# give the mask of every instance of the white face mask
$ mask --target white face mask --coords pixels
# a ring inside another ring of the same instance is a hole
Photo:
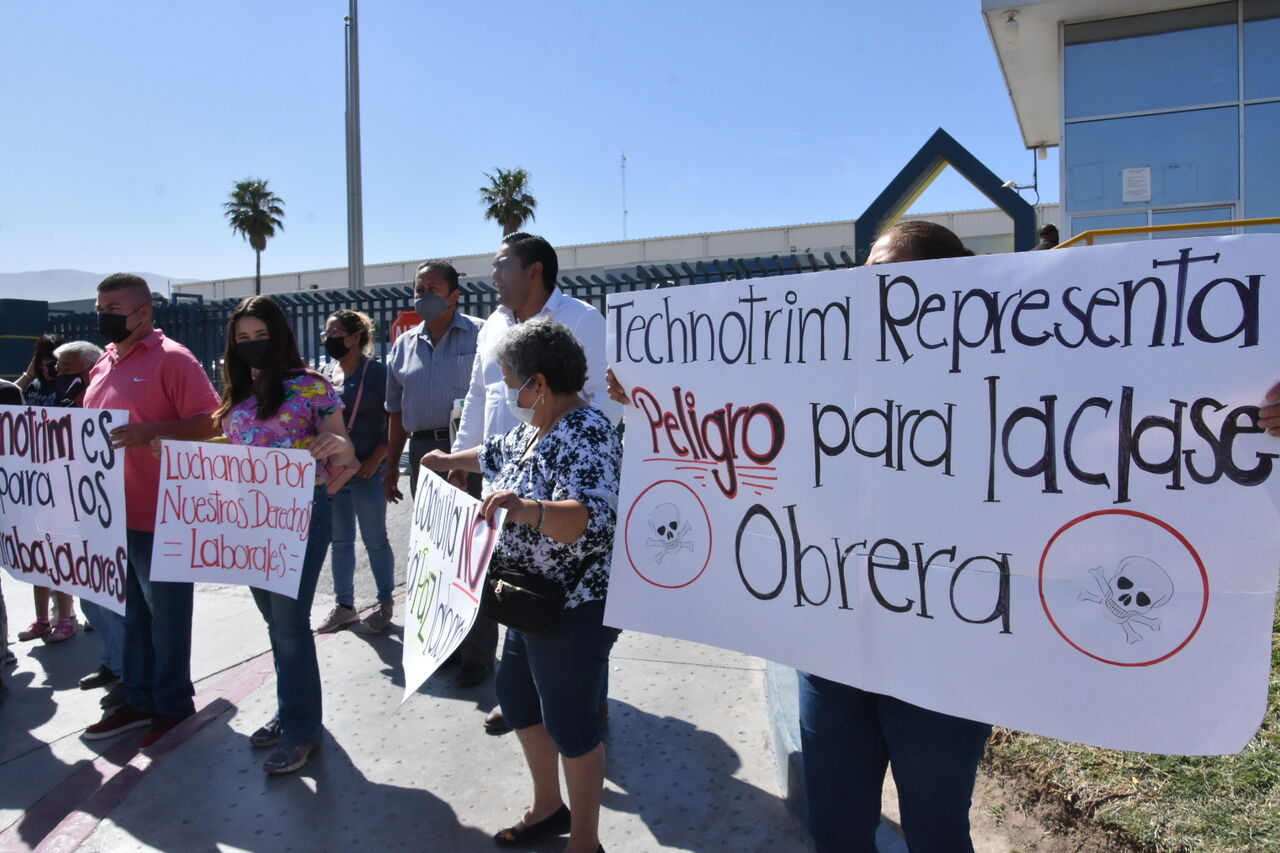
[[[535,414],[536,405],[542,401],[541,395],[535,403],[535,407],[523,407],[519,405],[518,400],[520,394],[532,379],[532,377],[519,388],[506,387],[506,401],[509,408],[515,417],[524,423],[531,424]]]

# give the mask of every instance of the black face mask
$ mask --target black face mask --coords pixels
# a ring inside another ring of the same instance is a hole
[[[237,342],[234,346],[234,353],[253,368],[261,370],[267,362],[270,354],[271,343],[270,338]]]
[[[74,374],[65,374],[57,376],[55,383],[58,398],[64,400],[71,399],[82,390],[83,384],[81,376]]]
[[[118,344],[127,339],[132,333],[127,326],[128,314],[104,313],[98,313],[98,328],[100,333],[108,342]]]
[[[56,359],[50,359],[45,362],[45,372],[51,377],[55,378],[58,376],[57,361]]]
[[[335,359],[340,359],[348,354],[351,349],[344,341],[342,337],[326,337],[324,340],[324,348],[329,357]]]

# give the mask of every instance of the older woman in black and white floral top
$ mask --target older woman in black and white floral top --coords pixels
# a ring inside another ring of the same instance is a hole
[[[560,582],[568,594],[562,621],[551,635],[535,635],[508,627],[495,687],[507,721],[517,732],[533,778],[534,800],[518,823],[495,834],[499,846],[524,845],[569,832],[568,853],[591,853],[601,849],[597,834],[605,761],[597,712],[610,650],[619,631],[602,625],[614,532],[621,453],[621,441],[609,419],[578,396],[586,378],[586,359],[581,345],[565,326],[545,318],[514,326],[494,352],[506,380],[508,405],[524,423],[504,435],[492,437],[479,447],[453,455],[434,450],[421,460],[428,469],[482,471],[491,489],[481,511],[488,518],[499,508],[507,509],[507,522],[493,556],[492,567],[514,566]],[[561,796],[558,766],[563,758],[571,815]]]

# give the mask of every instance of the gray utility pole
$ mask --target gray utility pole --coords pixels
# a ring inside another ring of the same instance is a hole
[[[626,205],[626,178],[625,174],[626,164],[626,157],[624,151],[621,156],[621,163],[620,167],[621,177],[622,199],[622,235],[625,241],[627,237],[627,215],[628,213]]]
[[[357,0],[350,0],[349,14],[345,19],[346,103],[345,119],[346,129],[348,243],[349,287],[354,290],[362,289],[364,281],[360,126]]]

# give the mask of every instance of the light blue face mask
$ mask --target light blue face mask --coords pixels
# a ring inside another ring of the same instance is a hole
[[[535,403],[535,407],[523,407],[518,404],[519,395],[532,380],[532,377],[519,388],[506,387],[506,402],[513,415],[523,423],[531,424],[535,414],[536,405],[543,400],[541,395]]]
[[[417,296],[414,306],[416,312],[426,323],[431,323],[447,310],[447,304],[445,300],[438,296],[429,292],[423,292]]]

